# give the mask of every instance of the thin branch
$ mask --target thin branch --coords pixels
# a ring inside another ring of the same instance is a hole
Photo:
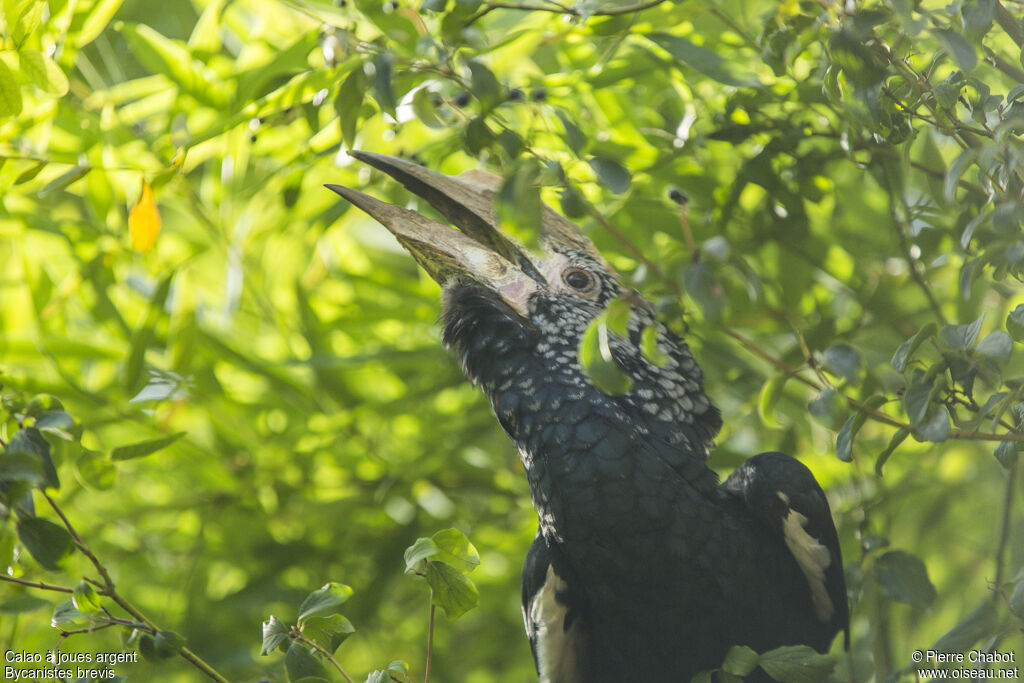
[[[428,631],[428,637],[425,670],[424,683],[429,683],[432,656],[434,629],[436,606],[432,603],[430,607]]]
[[[919,271],[917,261],[913,256],[904,229],[903,222],[897,213],[896,208],[897,198],[891,189],[888,193],[890,198],[890,208],[896,233],[904,259],[909,269],[911,277],[915,283],[924,294],[933,313],[942,326],[948,323],[942,311],[941,307],[927,283]],[[909,219],[909,208],[901,196],[900,200],[907,218]]]
[[[1010,534],[1012,519],[1011,511],[1013,506],[1018,468],[1018,464],[1016,461],[1007,473],[1006,484],[1002,504],[998,541],[994,560],[995,564],[995,586],[994,599],[998,599],[1000,588],[1004,574],[1004,561]]]
[[[0,574],[0,580],[25,586],[42,590],[72,594],[75,590],[69,587],[22,579],[5,574]]]
[[[155,633],[160,631],[157,625],[153,622],[131,603],[117,592],[115,584],[107,569],[86,544],[57,503],[43,490],[43,496],[61,520],[74,541],[78,549],[88,558],[102,578],[104,583],[104,595],[109,597],[124,610]],[[182,647],[177,654],[201,671],[209,678],[217,683],[230,683],[227,679],[201,658],[187,647]]]
[[[1004,59],[990,48],[984,47],[985,56],[992,64],[997,69],[1018,82],[1024,82],[1024,71]]]
[[[1000,26],[1020,48],[1024,48],[1024,28],[1019,24],[1017,19],[1003,6],[1001,2],[997,2],[996,20]]]
[[[111,598],[116,594],[115,585],[106,568],[98,559],[77,532],[56,502],[43,490],[42,494],[56,514],[60,517],[66,529],[71,536],[79,550],[88,558],[102,578],[105,584],[105,588],[111,592]]]
[[[680,299],[685,294],[679,284],[665,274],[658,265],[652,261],[620,231],[591,203],[583,197],[583,202],[591,216],[600,223],[603,228],[617,240],[655,276],[664,283],[668,285]]]
[[[310,646],[322,654],[349,683],[354,683],[353,679],[350,677],[337,660],[333,657],[331,653],[314,641],[307,637],[299,630],[293,628],[292,632],[293,636],[302,642]]]
[[[648,1],[625,6],[602,9],[585,13],[575,7],[565,6],[553,3],[544,5],[498,1],[485,3],[483,7],[465,22],[465,26],[470,25],[492,11],[498,9],[510,9],[524,11],[537,11],[564,14],[577,17],[604,16],[613,16],[634,13],[649,9],[661,4],[667,0],[648,0]]]

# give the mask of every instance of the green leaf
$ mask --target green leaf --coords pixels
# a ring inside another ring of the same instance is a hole
[[[74,420],[71,415],[62,410],[51,410],[43,413],[36,418],[34,426],[41,431],[62,432],[74,428]]]
[[[167,659],[176,655],[181,651],[185,644],[185,638],[176,632],[168,630],[161,630],[156,635],[154,639],[154,649],[157,655],[162,658]]]
[[[326,616],[349,599],[353,593],[353,589],[347,585],[335,582],[329,582],[316,591],[310,593],[300,606],[298,619],[300,626],[305,619],[315,616]]]
[[[928,411],[929,403],[936,381],[920,371],[915,371],[915,377],[904,393],[903,400],[904,408],[912,424],[916,425],[922,421]]]
[[[476,117],[469,121],[465,128],[464,132],[466,145],[469,152],[474,155],[478,155],[494,141],[494,135],[487,125],[482,117]]]
[[[916,427],[915,432],[915,437],[921,439],[931,442],[938,443],[945,441],[949,436],[951,429],[950,419],[947,410],[941,406],[937,406],[933,410],[929,411]]]
[[[654,33],[646,36],[653,42],[668,52],[683,64],[711,78],[724,84],[740,87],[755,87],[760,85],[758,79],[752,74],[739,72],[735,72],[733,64],[715,53],[697,45],[685,38],[665,33]]]
[[[495,199],[497,216],[502,228],[514,234],[527,244],[536,243],[539,235],[543,208],[537,183],[540,170],[535,160],[529,159],[516,165],[512,173],[502,184]]]
[[[39,564],[44,568],[53,570],[59,569],[63,561],[74,551],[75,545],[73,539],[64,527],[37,517],[18,520],[17,526],[18,537],[22,544]]]
[[[427,563],[426,572],[426,580],[431,589],[432,597],[432,604],[439,606],[444,610],[448,619],[453,620],[477,606],[479,599],[479,594],[474,584],[468,577],[446,563],[432,561]]]
[[[288,625],[272,614],[262,625],[262,642],[260,654],[265,657],[278,648],[285,649],[283,646],[288,642],[288,635],[290,631]]]
[[[758,666],[759,658],[758,653],[749,647],[740,645],[735,645],[729,649],[721,666],[723,671],[739,676],[745,676],[749,674]]]
[[[75,587],[72,596],[72,601],[77,610],[83,614],[88,614],[98,612],[102,609],[102,598],[91,583],[83,580]]]
[[[158,663],[161,659],[155,649],[155,641],[153,636],[148,633],[144,633],[139,637],[138,646],[138,651],[145,661],[152,663]]]
[[[990,29],[994,21],[997,9],[997,0],[967,0],[961,8],[961,15],[966,34],[976,40],[984,36]]]
[[[23,482],[33,487],[43,485],[45,481],[42,459],[35,452],[26,452],[22,450],[12,450],[13,439],[3,454],[0,454],[0,482]]]
[[[562,123],[565,134],[564,137],[571,150],[578,155],[582,153],[589,145],[589,140],[569,117],[567,113],[559,109],[556,113]]]
[[[11,117],[16,116],[22,112],[23,104],[19,85],[14,73],[3,59],[0,59],[0,117]]]
[[[121,6],[124,0],[98,0],[91,8],[77,32],[68,36],[80,48],[95,40],[103,31]]]
[[[1008,601],[1008,605],[1011,612],[1021,620],[1024,621],[1024,579],[1017,582],[1011,595]],[[992,630],[998,622],[997,620],[992,629],[987,629],[983,636]],[[990,601],[985,601],[984,605],[991,605]],[[0,611],[2,611],[2,606],[0,606]]]
[[[378,104],[383,111],[395,117],[397,104],[394,92],[394,87],[392,67],[392,55],[388,53],[380,53],[372,59],[374,69],[371,87],[375,98]]]
[[[90,623],[90,618],[86,615],[82,614],[75,606],[72,600],[66,600],[56,606],[51,617],[51,626],[69,630]]]
[[[991,359],[1001,366],[1008,361],[1012,351],[1012,340],[1009,334],[1002,330],[995,330],[980,341],[974,351],[975,354],[981,356]]]
[[[609,337],[610,333],[604,316],[598,316],[588,326],[581,338],[577,349],[581,365],[587,378],[602,392],[609,395],[620,395],[629,392],[633,385],[632,378],[622,370],[611,351]]]
[[[90,172],[93,168],[88,165],[79,165],[73,167],[55,179],[47,183],[44,187],[39,190],[38,195],[41,199],[55,192],[60,191],[65,189]]]
[[[1011,470],[1017,462],[1018,456],[1017,443],[1010,441],[1001,441],[994,450],[994,456],[1006,470]]]
[[[937,29],[932,32],[941,42],[960,68],[967,73],[971,72],[978,64],[978,56],[975,47],[961,35],[950,29]]]
[[[346,146],[350,149],[354,148],[358,121],[368,83],[363,68],[357,67],[349,74],[340,87],[333,103],[334,109],[338,117],[341,133]]]
[[[479,555],[476,549],[465,534],[457,529],[449,528],[436,533],[431,537],[439,552],[431,559],[444,562],[464,573],[472,572],[480,563]]]
[[[706,670],[700,672],[694,676],[690,679],[690,683],[714,683],[713,674],[713,670]]]
[[[325,616],[313,616],[305,619],[301,627],[302,634],[332,654],[336,651],[343,641],[355,632],[355,628],[348,619],[340,614],[333,614]]]
[[[835,375],[842,377],[851,382],[856,381],[862,361],[860,352],[854,347],[845,343],[837,343],[826,349],[823,355],[824,366]]]
[[[20,52],[20,63],[22,72],[27,76],[31,83],[47,94],[57,96],[64,96],[69,91],[69,82],[65,74],[56,63],[49,57],[37,50],[26,49]]]
[[[837,456],[842,462],[852,462],[852,447],[856,435],[868,418],[868,412],[857,411],[845,422],[836,439],[836,448]],[[868,407],[874,409],[884,404],[886,400],[885,396],[879,395],[873,395],[864,403]]]
[[[429,538],[421,537],[411,546],[406,549],[404,554],[404,558],[406,565],[406,573],[421,572],[425,571],[425,566],[423,563],[426,559],[437,555],[440,551],[435,542]]]
[[[25,39],[37,29],[39,25],[43,14],[47,7],[48,3],[38,0],[29,0],[28,4],[21,10],[19,18],[10,29],[11,35],[16,45],[21,46]]]
[[[985,599],[977,607],[934,643],[931,649],[940,652],[961,652],[971,647],[980,640],[989,636],[999,627],[999,615],[991,600]]]
[[[0,614],[8,614],[13,615],[33,612],[51,606],[50,602],[36,596],[24,594],[26,595],[16,595],[7,599],[0,603]]]
[[[661,330],[657,324],[652,324],[644,328],[641,334],[641,341],[640,346],[642,354],[647,361],[656,366],[662,367],[668,364],[671,360],[669,356],[659,347],[658,342],[661,335]]]
[[[501,87],[494,75],[486,66],[474,60],[469,60],[468,65],[471,75],[470,89],[480,101],[483,108],[488,109],[498,102],[501,92]]]
[[[825,387],[808,404],[808,410],[811,416],[822,425],[832,430],[838,430],[843,423],[846,413],[846,405],[839,393],[833,387]]]
[[[759,396],[758,407],[759,416],[763,423],[772,428],[778,428],[782,426],[776,416],[776,407],[783,394],[784,386],[791,376],[790,374],[772,376],[763,385]]]
[[[183,90],[205,104],[218,109],[226,107],[233,93],[233,81],[223,79],[201,62],[194,58],[184,43],[166,37],[148,25],[142,24],[122,24],[122,33],[139,61],[152,72],[163,74]]]
[[[955,200],[956,190],[961,177],[971,163],[975,161],[977,153],[974,149],[965,149],[950,166],[945,175],[943,187],[944,195],[947,203],[951,203]]]
[[[442,129],[448,126],[439,116],[433,102],[435,95],[424,87],[417,90],[414,95],[412,101],[413,110],[418,120],[428,127],[434,129]],[[337,112],[338,104],[336,99],[335,108]],[[350,144],[347,139],[345,143]]]
[[[979,318],[972,323],[961,325],[944,325],[940,332],[940,335],[944,342],[951,348],[955,350],[965,350],[971,347],[977,339],[985,314],[983,313]]]
[[[900,427],[896,432],[891,439],[883,452],[879,454],[878,460],[874,461],[874,471],[877,475],[882,476],[882,471],[889,459],[898,448],[900,443],[906,440],[906,437],[910,435],[910,430]]]
[[[40,161],[17,176],[13,184],[14,185],[18,185],[26,183],[32,180],[48,165],[48,161]],[[2,88],[2,76],[0,76],[0,88]]]
[[[314,655],[310,648],[297,642],[291,642],[285,656],[285,667],[290,681],[295,682],[308,677],[315,677],[330,680],[330,675],[322,663]]]
[[[31,467],[34,471],[34,466],[27,463],[25,458],[38,461],[43,480],[35,485],[49,488],[60,489],[60,483],[51,454],[51,446],[40,430],[33,426],[26,426],[14,435],[8,443],[4,452],[0,457],[0,469],[9,464],[13,468],[18,469],[18,464],[22,467]],[[17,458],[13,463],[3,463],[3,459],[9,457]]]
[[[882,589],[891,599],[911,605],[919,609],[923,609],[931,605],[936,596],[936,591],[928,576],[927,568],[921,559],[902,550],[892,550],[879,557],[875,562],[874,569],[877,580]]]
[[[116,469],[108,457],[101,453],[84,448],[83,449],[75,464],[79,477],[86,485],[99,490],[109,490],[115,483],[117,474]]]
[[[186,432],[179,432],[167,436],[138,442],[125,446],[121,446],[114,449],[111,453],[111,459],[115,461],[122,461],[147,456],[157,452],[167,447],[186,435]]]
[[[403,683],[409,683],[409,666],[407,662],[400,660],[394,660],[389,665],[387,669],[388,675],[394,680]]]
[[[567,186],[563,188],[560,197],[560,205],[563,213],[570,218],[580,218],[587,215],[587,207],[585,201],[577,190],[571,186]]]
[[[1013,339],[1018,342],[1024,342],[1024,304],[1020,304],[1009,314],[1006,320],[1006,326],[1007,330]]]
[[[616,160],[594,156],[588,162],[603,185],[616,194],[622,194],[629,189],[632,176],[628,169]]]
[[[782,683],[819,683],[827,678],[836,665],[833,656],[820,654],[807,645],[796,645],[779,647],[761,654],[759,658],[759,664],[773,679]]]

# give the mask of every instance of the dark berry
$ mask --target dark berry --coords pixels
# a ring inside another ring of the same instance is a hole
[[[257,140],[257,135],[254,134],[250,136],[250,141],[251,143],[255,143]]]
[[[669,198],[674,202],[680,205],[688,204],[689,200],[688,196],[684,193],[677,189],[672,189],[669,193]]]

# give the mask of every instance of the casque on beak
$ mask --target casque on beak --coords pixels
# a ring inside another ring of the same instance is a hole
[[[549,285],[535,259],[522,247],[498,229],[493,199],[502,181],[501,177],[482,171],[469,171],[459,176],[448,176],[396,157],[353,150],[354,157],[386,173],[400,182],[409,190],[429,203],[459,230],[454,229],[407,209],[380,201],[356,190],[337,185],[325,185],[385,226],[436,282],[443,286],[455,277],[471,278],[489,287],[522,317],[528,317],[527,305],[531,294]],[[585,253],[604,264],[600,253],[576,225],[544,205],[540,229],[542,245],[548,248],[557,245]]]

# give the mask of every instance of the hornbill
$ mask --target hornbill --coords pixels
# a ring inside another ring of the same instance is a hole
[[[499,230],[493,201],[502,179],[479,170],[448,177],[399,158],[355,151],[353,156],[393,177],[428,203],[460,230],[343,186],[327,186],[383,224],[443,288],[443,343],[456,354],[466,375],[487,394],[499,423],[519,448],[540,527],[526,558],[522,582],[523,616],[541,682],[684,682],[700,671],[717,668],[732,645],[747,645],[759,653],[783,645],[806,644],[824,653],[839,630],[848,630],[848,609],[839,543],[826,497],[810,471],[797,460],[776,451],[750,457],[722,484],[705,462],[722,418],[704,391],[702,373],[685,342],[656,319],[649,304],[627,286],[577,226],[545,206],[539,230],[543,254],[533,254]],[[632,380],[631,390],[618,396],[604,393],[587,378],[576,351],[587,326],[617,297],[632,306],[627,335],[609,334],[610,356]],[[643,332],[652,325],[657,328],[658,362],[643,351]],[[771,680],[758,668],[748,680]]]

